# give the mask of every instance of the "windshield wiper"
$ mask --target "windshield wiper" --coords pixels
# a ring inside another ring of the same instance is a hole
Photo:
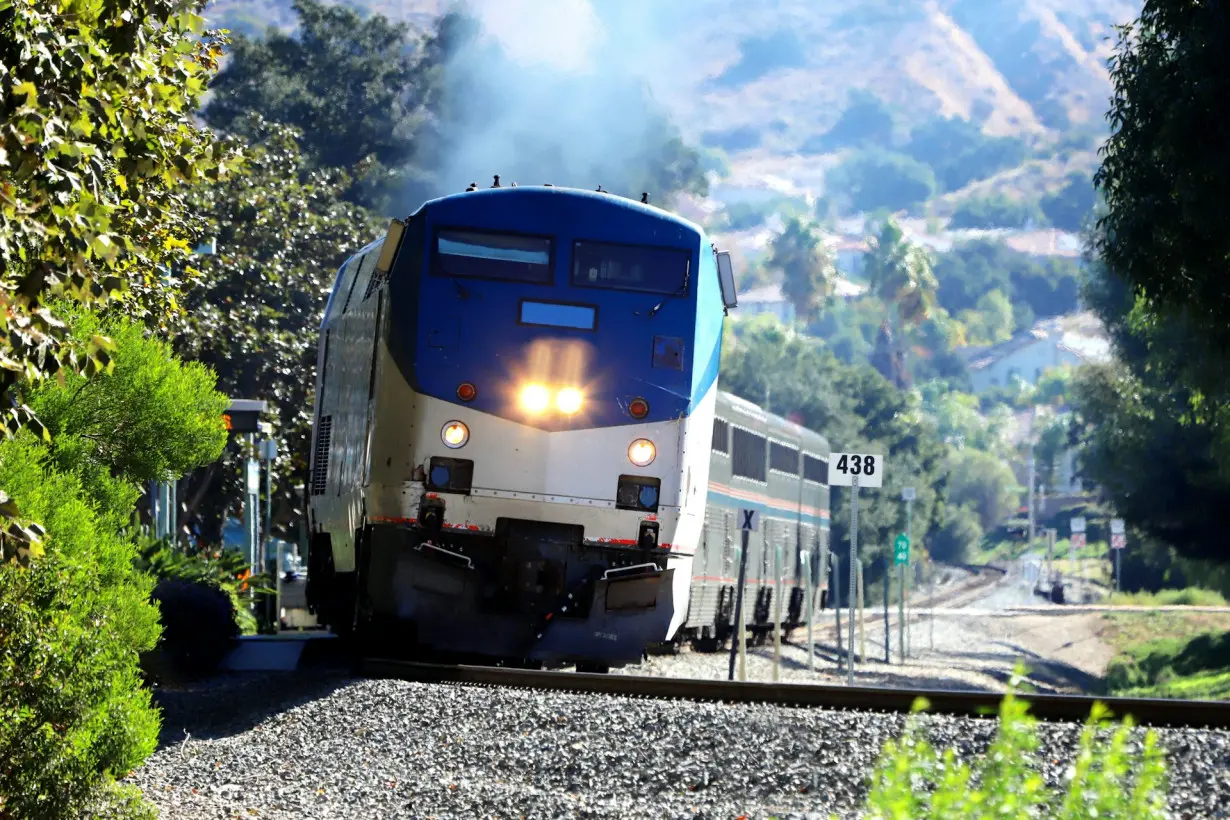
[[[651,319],[663,307],[669,299],[681,296],[686,292],[689,281],[689,276],[685,275],[684,279],[677,290],[660,301],[652,308],[649,310],[648,315]]]

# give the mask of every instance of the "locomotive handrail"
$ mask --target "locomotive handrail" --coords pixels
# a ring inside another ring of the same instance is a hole
[[[413,549],[420,550],[426,547],[456,558],[460,559],[465,562],[467,570],[474,570],[473,561],[467,556],[438,546],[429,542],[422,542]]]
[[[634,570],[649,568],[656,571],[660,569],[655,563],[649,562],[630,566],[607,569],[600,580],[606,580],[611,577],[613,573],[630,573]]]

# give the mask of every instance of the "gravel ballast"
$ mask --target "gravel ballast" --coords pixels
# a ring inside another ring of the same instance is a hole
[[[349,678],[337,675],[232,675],[194,692],[163,693],[164,746],[131,778],[167,818],[555,818],[560,817],[693,818],[857,816],[869,769],[886,740],[901,733],[904,716],[751,705],[724,705]],[[1178,818],[1226,818],[1230,804],[1230,732],[1190,729],[1159,731],[1170,754],[1172,808]],[[965,759],[985,749],[996,729],[993,721],[928,715],[925,719],[934,744],[953,747]],[[1045,779],[1058,785],[1078,743],[1079,725],[1041,725]]]

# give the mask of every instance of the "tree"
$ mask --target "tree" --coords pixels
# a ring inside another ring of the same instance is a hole
[[[882,301],[885,306],[889,345],[895,344],[896,355],[904,362],[905,336],[909,327],[918,325],[930,315],[938,286],[932,271],[932,261],[929,253],[923,248],[907,240],[895,219],[890,217],[882,223],[877,235],[869,240],[869,249],[864,255],[864,270],[869,280],[871,289]]]
[[[1199,332],[1191,335],[1186,353],[1190,361],[1215,360],[1217,367],[1187,371],[1187,377],[1200,387],[1216,389],[1224,383],[1225,362],[1230,356],[1230,292],[1225,279],[1230,257],[1230,212],[1224,206],[1225,191],[1230,184],[1230,122],[1220,112],[1230,94],[1230,73],[1225,72],[1225,44],[1230,38],[1230,18],[1221,4],[1201,0],[1145,0],[1139,20],[1120,29],[1120,42],[1110,65],[1114,91],[1109,115],[1112,131],[1093,181],[1105,199],[1107,209],[1099,221],[1095,247],[1112,274],[1124,280],[1143,318],[1164,316],[1190,323]]]
[[[974,310],[963,311],[959,318],[966,327],[968,332],[967,338],[969,343],[975,345],[991,345],[1008,340],[1011,336],[1014,328],[1014,313],[1012,304],[1001,290],[994,289],[980,297]]]
[[[116,0],[107,3],[0,0],[0,205],[0,287],[6,294],[7,310],[0,318],[0,392],[10,399],[22,384],[68,369],[95,372],[106,366],[106,341],[98,337],[74,348],[64,344],[63,325],[45,303],[47,297],[63,293],[83,302],[102,303],[119,298],[127,312],[159,324],[165,321],[175,282],[159,275],[159,265],[183,256],[193,223],[183,201],[187,183],[220,178],[228,163],[209,132],[194,124],[193,115],[221,54],[222,39],[214,33],[201,34],[200,0]],[[29,415],[9,406],[2,413],[10,429]]]
[[[833,256],[812,224],[797,218],[791,218],[782,233],[775,237],[771,244],[771,253],[768,266],[779,270],[783,276],[783,293],[795,307],[797,318],[807,324],[827,298],[831,283],[836,275]]]
[[[63,296],[94,305],[118,304],[120,311],[161,327],[175,314],[175,279],[161,275],[160,265],[184,256],[193,225],[182,198],[187,183],[223,177],[230,158],[221,154],[211,134],[192,121],[206,83],[216,70],[223,40],[210,31],[201,38],[200,0],[116,0],[106,3],[0,0],[0,289],[7,309],[0,313],[0,416],[6,436],[25,425],[42,429],[22,397],[28,387],[62,371],[96,373],[106,369],[109,341],[98,335],[76,345],[66,344],[63,323],[47,305],[48,299]],[[11,521],[0,546],[0,560],[36,557],[41,529]],[[7,521],[19,512],[11,502],[0,505],[0,519]]]
[[[1225,466],[1230,460],[1230,383],[1216,387],[1219,358],[1202,356],[1204,330],[1192,317],[1153,313],[1146,302],[1135,297],[1129,284],[1100,263],[1094,264],[1084,296],[1110,332],[1118,361],[1112,365],[1081,369],[1068,390],[1075,410],[1074,438],[1079,445],[1080,475],[1100,486],[1131,527],[1137,527],[1145,536],[1172,547],[1185,558],[1225,560],[1224,538],[1218,520],[1207,512],[1230,506],[1230,475]],[[1191,383],[1212,386],[1201,390]]]
[[[391,22],[380,14],[363,17],[353,9],[316,0],[294,0],[293,8],[298,16],[298,29],[294,36],[271,27],[262,40],[237,35],[227,67],[211,86],[212,98],[203,115],[211,126],[255,143],[264,136],[248,115],[256,111],[269,120],[302,128],[301,149],[309,166],[352,169],[369,156],[376,160],[368,169],[368,182],[381,187],[377,178],[412,162],[426,114],[423,107],[435,84],[435,73],[426,44],[413,35],[408,24]],[[392,191],[355,191],[366,204],[383,204],[381,198]]]
[[[370,212],[344,199],[349,180],[342,172],[304,169],[295,130],[252,117],[244,128],[257,139],[244,170],[221,185],[200,188],[193,193],[193,204],[217,239],[217,254],[200,259],[200,281],[183,295],[189,326],[175,341],[176,351],[215,370],[220,388],[231,396],[270,401],[270,417],[281,445],[274,467],[278,522],[290,520],[300,502],[291,490],[306,475],[319,327],[336,272],[344,259],[380,234],[381,225]],[[205,541],[219,542],[226,504],[243,496],[238,453],[228,451],[222,462],[216,462],[180,485],[185,512],[180,519],[186,526],[196,519]]]
[[[902,154],[874,149],[865,149],[852,154],[826,174],[825,183],[826,191],[841,196],[849,207],[858,212],[868,212],[883,208],[892,211],[907,209],[930,198],[938,190],[934,172],[930,167]]]
[[[949,505],[965,506],[975,512],[981,529],[989,531],[1017,509],[1020,502],[1020,494],[1016,489],[1017,481],[1008,464],[996,455],[971,448],[962,448],[951,453],[948,463],[948,489],[947,498]]]
[[[138,669],[138,654],[154,648],[159,634],[159,610],[149,601],[154,581],[133,567],[138,552],[127,529],[144,480],[184,472],[217,457],[227,437],[220,418],[227,400],[213,389],[213,376],[202,367],[173,360],[166,343],[147,338],[142,327],[126,319],[101,323],[94,315],[57,304],[54,308],[68,319],[66,337],[73,344],[103,332],[115,341],[112,373],[45,381],[30,392],[31,403],[52,430],[54,446],[26,431],[0,444],[0,482],[23,511],[47,524],[46,552],[26,568],[0,562],[0,806],[2,817],[98,816],[84,810],[99,789],[114,787],[113,777],[139,765],[156,747],[159,719]]]

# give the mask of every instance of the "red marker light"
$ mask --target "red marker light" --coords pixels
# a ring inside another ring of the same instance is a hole
[[[457,389],[457,395],[459,399],[465,402],[470,402],[476,397],[477,391],[475,386],[471,383],[465,382],[460,385]]]
[[[643,419],[649,414],[649,405],[643,398],[636,398],[629,403],[628,408],[629,413],[636,419]]]

